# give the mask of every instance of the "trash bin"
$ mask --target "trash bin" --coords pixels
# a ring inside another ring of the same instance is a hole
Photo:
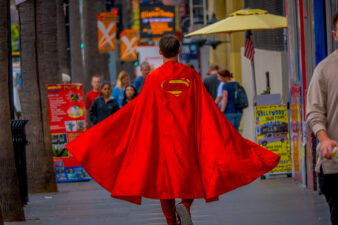
[[[28,120],[12,120],[11,123],[12,134],[12,138],[14,149],[15,158],[17,173],[18,177],[22,203],[26,205],[28,201],[28,187],[27,178],[26,157],[26,146],[28,143],[26,139],[25,128],[26,123],[27,124]]]

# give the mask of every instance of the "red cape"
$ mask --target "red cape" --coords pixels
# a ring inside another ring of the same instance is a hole
[[[207,201],[216,200],[220,195],[251,182],[260,176],[277,166],[280,156],[254,143],[243,138],[230,123],[216,105],[202,83],[199,75],[192,69],[182,64],[175,62],[168,62],[149,74],[140,95],[116,113],[90,129],[65,147],[79,160],[90,176],[111,193],[112,197],[121,199],[140,204],[142,197],[157,199],[166,199],[181,198],[190,199],[203,198]]]

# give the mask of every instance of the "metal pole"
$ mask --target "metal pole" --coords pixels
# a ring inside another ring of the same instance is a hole
[[[254,101],[254,106],[256,106],[256,98],[257,94],[256,81],[255,70],[254,59],[251,63],[252,73],[253,86],[254,90],[254,99],[253,103]]]
[[[9,98],[10,110],[11,120],[14,120],[14,110],[13,91],[13,80],[12,61],[12,55],[11,36],[11,25],[10,6],[10,0],[7,0],[7,13],[8,31],[8,37],[7,35],[8,41],[7,39],[8,45],[8,78],[9,94]]]
[[[193,0],[191,0],[189,1],[190,11],[190,26],[194,25],[194,21],[193,18],[194,20],[193,11]]]
[[[203,0],[203,24],[206,25],[207,23],[207,13],[206,8],[207,10],[206,4],[206,0]]]

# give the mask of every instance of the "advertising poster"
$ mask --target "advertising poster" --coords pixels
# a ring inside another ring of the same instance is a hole
[[[54,159],[54,164],[57,182],[81,181],[90,179],[88,175],[73,156],[69,153],[65,147],[65,145],[73,140],[80,135],[86,130],[84,106],[83,103],[82,84],[59,84],[57,85],[48,85],[48,94],[49,118],[52,141],[52,147]]]
[[[128,29],[130,30],[123,30],[120,34],[121,45],[120,48],[120,57],[122,61],[135,61],[138,59],[137,50],[138,43],[139,39],[139,32],[136,30]]]
[[[140,33],[141,39],[143,39],[155,41],[159,41],[161,37],[165,34],[170,33],[175,34],[176,21],[175,12],[175,6],[162,6],[144,5],[140,5]]]
[[[291,166],[290,149],[288,127],[288,122],[287,107],[279,105],[271,105],[269,106],[257,106],[255,111],[256,125],[257,143],[262,146],[280,155],[281,159],[279,165],[269,173],[291,173]]]
[[[290,112],[291,114],[290,118],[291,124],[291,133],[290,131],[292,147],[293,168],[294,178],[300,182],[304,183],[305,179],[305,172],[303,169],[305,166],[305,153],[303,149],[302,142],[303,131],[302,130],[302,116],[301,93],[301,86],[292,86],[290,91],[291,93],[291,108]]]
[[[100,52],[110,52],[115,50],[116,42],[117,21],[117,16],[112,12],[107,12],[103,13],[99,13],[97,16],[98,37],[98,48]]]

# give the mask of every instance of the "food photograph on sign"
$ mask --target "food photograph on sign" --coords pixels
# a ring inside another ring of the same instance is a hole
[[[54,157],[69,157],[69,154],[65,146],[67,143],[67,135],[64,133],[58,134],[54,133],[56,134],[52,134],[52,145],[53,153]]]

